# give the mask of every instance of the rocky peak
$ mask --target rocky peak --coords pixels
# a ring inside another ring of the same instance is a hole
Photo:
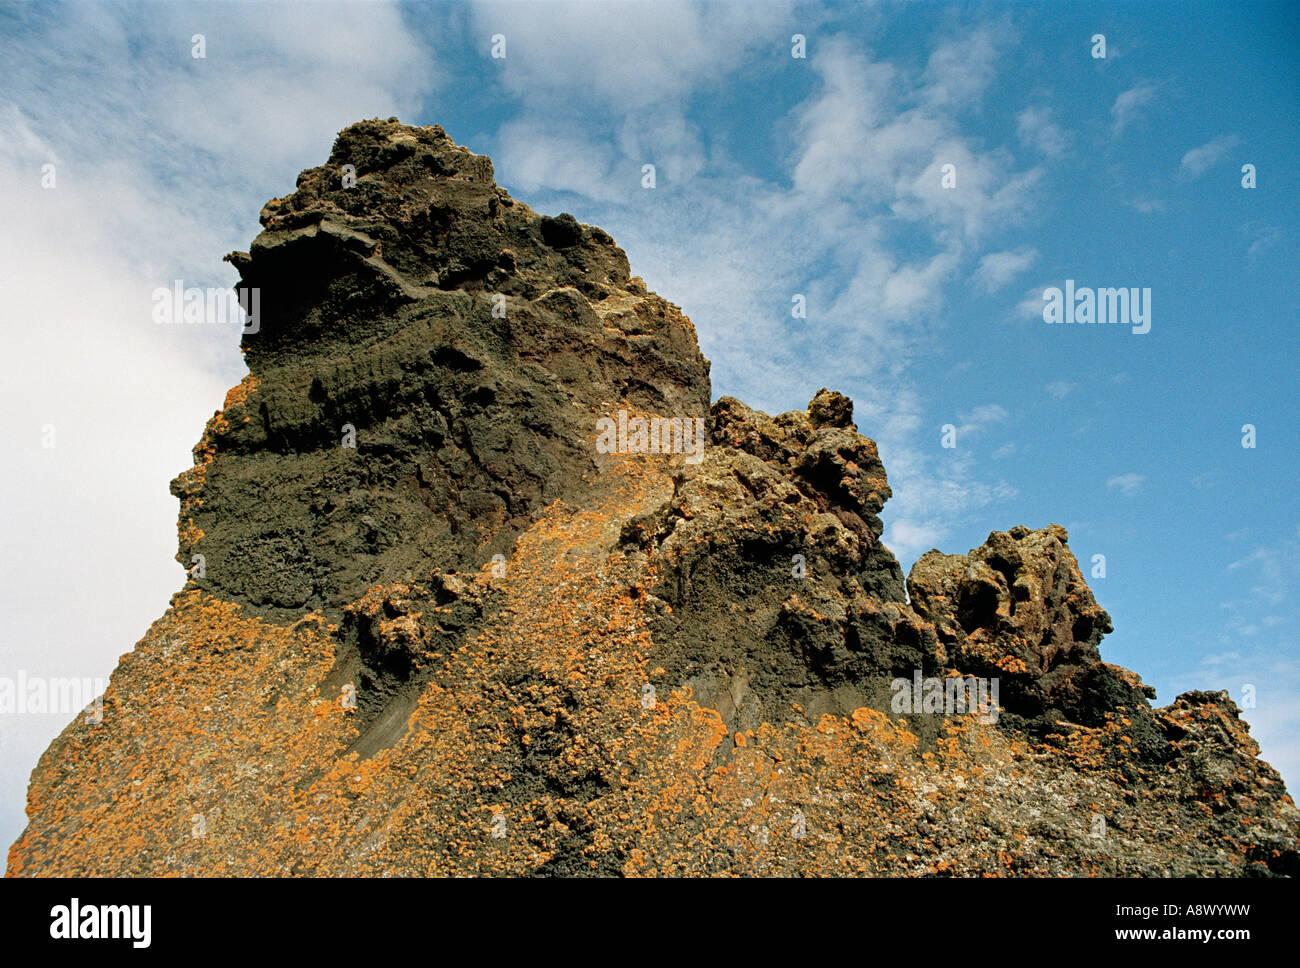
[[[709,367],[681,310],[645,289],[610,236],[567,215],[540,217],[495,184],[490,161],[454,144],[443,131],[389,121],[364,121],[341,132],[326,165],[301,173],[295,193],[267,204],[250,251],[228,257],[260,296],[258,330],[243,337],[249,373],[207,425],[190,468],[174,480],[186,586],[112,676],[100,722],[74,721],[43,755],[29,789],[29,826],[9,854],[10,875],[206,874],[417,875],[478,874],[1295,875],[1300,815],[1226,694],[1191,692],[1158,709],[1138,675],[1102,660],[1110,619],[1087,586],[1061,527],[1012,527],[962,556],[927,552],[906,578],[881,536],[890,487],[875,443],[858,431],[848,397],[822,388],[804,409],[769,417],[726,395],[710,406]]]
[[[211,423],[195,453],[196,466],[172,483],[182,505],[179,560],[186,565],[203,555],[199,587],[269,615],[322,606],[332,615],[375,583],[413,577],[431,569],[473,570],[500,553],[555,499],[579,502],[595,469],[594,422],[623,408],[681,418],[706,415],[710,396],[708,369],[688,318],[629,274],[626,256],[606,233],[566,215],[542,218],[494,183],[491,161],[455,144],[440,128],[413,128],[390,120],[361,122],[341,132],[327,165],[301,173],[294,194],[267,203],[251,251],[228,256],[241,273],[241,286],[260,290],[260,325],[242,339],[250,374]]]

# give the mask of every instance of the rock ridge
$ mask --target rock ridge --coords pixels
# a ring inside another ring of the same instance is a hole
[[[341,132],[325,165],[302,172],[293,193],[267,203],[250,249],[227,257],[260,298],[260,325],[241,344],[250,373],[206,426],[190,467],[174,480],[184,589],[112,675],[101,721],[74,720],[45,752],[31,778],[27,829],[9,851],[8,875],[779,875],[1294,876],[1300,815],[1227,693],[1188,692],[1161,708],[1137,674],[1103,660],[1101,645],[1113,622],[1091,592],[1059,524],[996,531],[964,555],[928,551],[906,575],[881,538],[891,489],[875,443],[857,430],[849,397],[821,388],[804,409],[771,416],[713,392],[691,320],[641,282],[610,235],[569,215],[540,216],[497,185],[490,160],[456,144],[440,127],[410,127],[394,119],[362,121]],[[603,447],[598,423],[619,417],[631,446]],[[682,452],[681,421],[701,418],[703,453]],[[944,696],[973,696],[996,683],[993,704],[943,704]]]

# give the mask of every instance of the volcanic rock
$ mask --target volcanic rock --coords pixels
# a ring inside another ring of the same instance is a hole
[[[1161,709],[1136,674],[1103,661],[1100,645],[1112,622],[1088,588],[1061,527],[1011,528],[964,555],[924,554],[907,577],[881,539],[890,488],[875,444],[857,431],[849,398],[821,389],[805,410],[770,416],[713,393],[692,325],[676,306],[645,289],[609,235],[566,214],[541,217],[495,184],[491,162],[455,144],[442,130],[366,120],[342,131],[326,164],[301,173],[294,193],[266,204],[250,251],[229,256],[245,287],[260,290],[261,324],[242,341],[249,374],[225,399],[176,482],[184,588],[112,675],[100,721],[74,720],[44,753],[31,779],[27,829],[9,851],[9,875],[689,875],[1294,875],[1300,815],[1226,693],[1189,692]],[[999,709],[898,709],[899,685],[923,679],[949,684],[998,681]],[[653,441],[624,453],[597,447],[597,421],[622,413]],[[707,444],[698,462],[652,430],[706,417]]]

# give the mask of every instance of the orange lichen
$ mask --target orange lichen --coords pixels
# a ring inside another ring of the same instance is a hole
[[[717,874],[1059,874],[1051,845],[1031,826],[990,833],[1006,824],[1004,806],[1046,777],[1076,777],[1062,808],[1082,830],[1100,810],[1114,814],[1135,764],[1130,722],[1122,716],[1096,728],[1065,725],[1044,746],[1016,739],[970,715],[949,718],[927,744],[903,721],[866,707],[811,719],[793,703],[787,721],[738,730],[665,677],[647,611],[658,562],[611,550],[624,524],[670,497],[678,461],[610,456],[591,505],[579,510],[557,503],[520,537],[504,577],[487,568],[463,580],[500,598],[464,643],[431,651],[424,641],[440,616],[417,581],[375,586],[348,608],[372,621],[381,639],[403,644],[427,666],[423,686],[392,743],[363,758],[353,747],[366,723],[322,685],[341,654],[337,632],[319,614],[287,626],[244,616],[239,608],[189,587],[119,667],[106,694],[103,724],[74,723],[48,751],[34,777],[27,810],[33,822],[9,853],[9,874],[133,873],[203,875],[424,875],[568,872],[654,876]],[[1170,723],[1206,716],[1232,729],[1229,718],[1209,705],[1165,714]],[[1149,821],[1152,840],[1198,836],[1159,816]],[[1215,788],[1204,796],[1205,825],[1211,823],[1226,794]],[[1107,820],[1126,837],[1138,836],[1135,815]],[[1109,857],[1100,845],[1086,870],[1107,874]],[[643,686],[660,679],[653,703],[644,702]],[[406,603],[395,618],[385,609],[395,600]]]

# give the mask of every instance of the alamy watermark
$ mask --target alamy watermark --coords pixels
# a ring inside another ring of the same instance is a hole
[[[686,463],[697,464],[702,460],[704,450],[705,421],[703,417],[630,417],[626,409],[620,409],[616,420],[610,417],[602,417],[595,423],[599,436],[596,442],[596,450],[602,454],[618,453],[627,454],[684,454]]]
[[[243,287],[237,292],[231,288],[209,287],[185,287],[182,280],[177,279],[171,287],[157,287],[152,294],[152,320],[157,324],[239,324],[245,334],[256,334],[260,328],[260,287]]]
[[[103,722],[103,696],[109,681],[100,677],[92,678],[28,676],[25,670],[18,670],[16,677],[0,676],[0,715],[31,715],[50,714],[71,715],[84,711],[86,722],[96,724]]]
[[[967,713],[978,713],[982,722],[988,724],[996,723],[999,715],[999,679],[954,676],[943,678],[933,677],[923,678],[920,670],[915,670],[911,680],[899,677],[892,681],[891,710],[897,714],[909,715],[941,713],[948,716]]]
[[[1043,318],[1046,323],[1087,324],[1110,324],[1133,325],[1132,334],[1145,335],[1151,328],[1151,288],[1076,288],[1074,280],[1067,279],[1064,292],[1056,287],[1049,287],[1043,291]]]
[[[148,948],[151,943],[151,905],[103,905],[81,904],[79,898],[73,897],[68,905],[57,905],[50,909],[51,924],[49,931],[50,937],[57,940],[104,939],[129,939],[135,949]]]

